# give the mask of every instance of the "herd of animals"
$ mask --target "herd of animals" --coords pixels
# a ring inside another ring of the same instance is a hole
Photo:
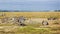
[[[0,18],[0,24],[3,23],[9,23],[10,20],[12,23],[17,23],[21,26],[26,26],[26,24],[24,24],[24,20],[25,21],[28,19],[26,17],[22,16],[18,17],[10,17]],[[44,21],[43,19],[42,24],[43,25],[49,25],[48,21]],[[57,18],[48,18],[48,20],[55,20]],[[2,16],[4,16],[3,14]]]
[[[9,18],[11,17],[0,18],[0,23],[1,21],[0,25],[2,23],[9,23],[10,22],[15,23],[19,23],[19,25],[24,26],[25,26],[24,21],[27,19],[25,17],[21,16],[19,17],[13,17]]]

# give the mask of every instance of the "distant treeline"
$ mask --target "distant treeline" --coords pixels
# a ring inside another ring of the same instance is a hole
[[[45,10],[41,11],[26,11],[20,10],[22,11],[16,10],[0,10],[0,12],[60,12],[60,10],[52,10],[54,11],[47,10],[43,11]]]

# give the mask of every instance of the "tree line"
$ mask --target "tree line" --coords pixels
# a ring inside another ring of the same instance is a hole
[[[48,10],[44,11],[26,11],[20,10],[22,11],[16,10],[0,10],[0,12],[50,12],[49,10],[47,11]],[[60,12],[60,10],[55,10],[52,12]]]

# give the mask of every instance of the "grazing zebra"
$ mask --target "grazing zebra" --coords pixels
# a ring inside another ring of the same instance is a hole
[[[49,25],[47,21],[42,21],[42,25]]]
[[[24,26],[25,26],[24,22],[26,19],[26,18],[22,16],[18,18],[19,25]]]

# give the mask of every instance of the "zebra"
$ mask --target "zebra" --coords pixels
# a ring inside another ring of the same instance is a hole
[[[42,25],[49,25],[49,23],[48,22],[43,20],[42,23]]]
[[[25,17],[21,16],[18,18],[19,25],[24,26],[25,26],[24,21],[27,19]]]

